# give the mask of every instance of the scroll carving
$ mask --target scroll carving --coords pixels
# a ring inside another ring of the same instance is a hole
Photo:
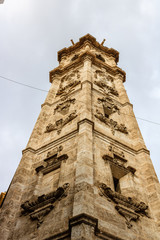
[[[54,110],[54,115],[57,111],[58,112],[64,115],[68,113],[70,106],[70,105],[75,103],[75,98],[73,99],[69,99],[71,98],[64,100],[64,102],[58,104]]]
[[[46,127],[45,133],[48,133],[52,131],[57,131],[57,134],[60,134],[62,129],[64,126],[75,118],[77,117],[76,110],[75,111],[70,114],[69,114],[67,118],[63,119],[62,118],[58,120],[53,124],[49,123]]]
[[[56,95],[59,96],[63,96],[67,95],[74,90],[74,87],[78,85],[79,83],[80,85],[80,79],[79,81],[80,75],[80,74],[78,70],[76,70],[69,74],[64,76],[61,80],[60,86],[58,91]]]
[[[105,94],[109,95],[107,94],[112,94],[116,96],[118,96],[119,95],[116,89],[115,88],[114,81],[113,83],[113,78],[105,72],[101,70],[96,70],[94,76],[96,80],[94,81],[94,85],[95,84],[102,89],[105,93]]]
[[[116,112],[118,112],[118,114],[120,114],[119,107],[118,109],[117,105],[114,104],[112,99],[108,96],[102,98],[98,98],[98,103],[102,103],[103,105],[104,111],[106,116],[108,117],[112,114]]]
[[[125,134],[129,134],[128,133],[127,127],[123,124],[118,124],[117,121],[112,120],[114,119],[110,119],[106,117],[98,110],[96,110],[96,114],[94,116],[100,120],[100,121],[104,123],[111,128],[112,133],[114,134],[116,129],[118,131],[119,131]]]
[[[61,200],[62,198],[67,196],[67,192],[69,187],[69,183],[65,183],[62,187],[57,188],[57,190],[49,193],[45,195],[42,195],[36,198],[35,200],[31,201],[27,201],[22,204],[21,207],[23,209],[21,213],[23,214],[21,215],[29,215],[31,220],[36,220],[37,222],[37,229],[43,223],[44,219],[44,218],[55,206],[55,204],[56,202]]]
[[[145,216],[149,217],[147,212],[148,206],[143,202],[138,202],[134,200],[130,197],[123,196],[123,195],[117,192],[115,192],[109,187],[106,184],[102,183],[99,186],[101,196],[105,196],[108,200],[108,201],[112,201],[116,204],[115,207],[115,208],[126,220],[127,227],[130,228],[132,227],[131,221],[136,221],[138,220],[140,216]]]

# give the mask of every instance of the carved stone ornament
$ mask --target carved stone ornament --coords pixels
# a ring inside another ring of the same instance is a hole
[[[112,133],[114,134],[116,129],[118,131],[119,131],[125,134],[128,134],[128,131],[124,124],[119,124],[115,121],[112,119],[110,119],[106,117],[100,112],[98,111],[100,110],[96,110],[96,114],[94,116],[100,120],[100,121],[104,123],[111,128]]]
[[[58,112],[64,115],[68,113],[70,106],[70,105],[75,103],[75,98],[73,99],[67,99],[63,102],[58,104],[54,110],[54,115],[57,111]]]
[[[58,134],[60,134],[62,129],[64,126],[75,118],[77,117],[76,110],[75,111],[70,114],[69,114],[67,118],[63,119],[62,118],[58,120],[53,124],[49,123],[46,127],[45,133],[48,133],[52,131],[57,131]]]
[[[127,162],[126,161],[125,158],[124,160],[125,156],[125,155],[123,151],[121,151],[115,147],[111,145],[109,145],[108,148],[108,150],[114,155],[112,156],[116,155],[123,159],[123,161]]]
[[[44,165],[40,165],[40,166],[36,168],[36,172],[38,173],[40,172],[44,175],[60,167],[61,163],[63,160],[67,160],[68,159],[68,155],[66,154],[60,155],[62,156],[57,156],[57,154],[54,155],[49,157],[44,160],[45,167]]]
[[[112,99],[108,96],[102,98],[98,98],[98,103],[102,103],[103,105],[105,116],[109,117],[110,115],[116,112],[118,112],[119,115],[120,113],[119,108],[114,104]]]
[[[113,78],[105,72],[101,70],[96,70],[94,76],[96,80],[94,81],[94,85],[95,84],[103,90],[105,94],[112,94],[116,96],[118,96],[119,95],[116,89],[115,88],[114,81],[113,83]]]
[[[56,201],[60,201],[62,198],[67,196],[67,192],[69,187],[69,183],[65,183],[62,187],[57,188],[57,190],[44,195],[42,195],[38,197],[33,201],[27,201],[22,204],[21,207],[23,209],[21,213],[23,214],[21,215],[29,215],[31,220],[36,220],[37,222],[37,229],[42,224],[45,216],[54,208],[54,203],[55,205]]]
[[[60,86],[58,91],[56,95],[59,96],[63,96],[67,95],[74,90],[74,87],[78,85],[79,83],[80,85],[80,80],[77,80],[80,78],[80,74],[78,70],[76,70],[74,71],[69,74],[64,76],[61,80]]]
[[[115,192],[109,187],[106,184],[102,183],[99,186],[100,192],[99,192],[101,196],[105,196],[106,197],[108,201],[112,201],[116,204],[115,207],[115,208],[126,220],[127,227],[130,228],[132,227],[131,221],[136,221],[138,220],[140,216],[144,216],[149,217],[147,212],[148,206],[143,202],[138,202],[134,200],[130,197],[123,196],[123,195],[117,192]]]
[[[47,158],[48,158],[55,155],[56,153],[57,155],[63,150],[63,146],[61,144],[59,147],[55,148],[54,149],[49,151],[47,154]]]

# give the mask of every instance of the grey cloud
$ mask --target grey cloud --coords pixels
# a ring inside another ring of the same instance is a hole
[[[119,66],[126,71],[127,77],[125,84],[131,103],[133,103],[136,116],[160,123],[159,102],[160,75],[159,71],[160,53],[160,32],[159,30],[160,18],[159,14],[160,4],[158,0],[137,0],[133,1],[123,0],[101,0],[97,1],[89,0],[45,0],[47,1],[39,0],[6,0],[0,7],[0,27],[1,31],[0,46],[0,74],[18,81],[44,89],[49,90],[49,71],[58,65],[57,60],[57,51],[70,45],[70,38],[76,42],[82,36],[89,33],[96,37],[99,42],[106,38],[106,46],[117,49],[120,53],[120,57]],[[6,190],[21,158],[21,151],[26,145],[37,118],[40,111],[40,105],[45,101],[46,93],[41,92],[10,83],[0,78],[0,86],[1,92],[0,97],[1,111],[0,126],[1,130],[0,139],[1,148],[0,153],[0,180],[1,186],[0,191]],[[160,126],[138,120],[146,145],[151,152],[151,156],[158,175],[160,179],[159,149],[160,149],[159,137],[160,133]]]

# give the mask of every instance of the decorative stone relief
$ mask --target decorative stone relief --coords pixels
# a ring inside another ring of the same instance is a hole
[[[125,155],[123,151],[121,151],[115,147],[111,145],[108,146],[109,151],[114,155],[112,156],[116,155],[122,158],[124,162],[125,161],[126,162],[125,158],[124,160],[125,156]]]
[[[106,197],[108,201],[112,201],[116,204],[115,207],[115,208],[126,220],[127,227],[130,228],[132,227],[131,221],[137,221],[140,217],[141,216],[145,216],[149,217],[147,212],[148,206],[143,202],[138,202],[134,200],[130,197],[123,196],[123,195],[119,193],[114,191],[104,183],[101,183],[99,186],[99,190],[100,190],[99,194]]]
[[[45,159],[44,161],[45,167],[44,165],[40,165],[40,166],[36,168],[36,172],[38,173],[40,172],[44,174],[42,175],[44,175],[60,167],[61,163],[63,160],[67,160],[68,159],[68,155],[66,154],[64,154],[58,157],[56,153],[55,155],[52,155]]]
[[[64,76],[61,80],[60,86],[58,91],[56,95],[59,96],[63,96],[67,95],[74,90],[74,87],[78,85],[79,83],[80,85],[80,80],[77,80],[80,78],[80,74],[78,70],[76,70],[72,72],[71,73]]]
[[[75,103],[75,98],[73,99],[69,98],[69,99],[64,100],[64,102],[58,104],[54,110],[54,115],[57,111],[58,112],[64,115],[68,113],[70,106],[70,105]]]
[[[116,112],[118,112],[119,115],[120,113],[119,108],[114,104],[112,99],[108,96],[102,98],[98,98],[98,103],[102,103],[103,105],[105,116],[108,117],[112,114]]]
[[[31,220],[36,220],[37,222],[37,227],[38,229],[43,222],[44,221],[44,217],[56,206],[54,206],[56,202],[61,200],[62,198],[67,196],[67,192],[69,187],[69,183],[65,183],[62,187],[57,188],[57,190],[49,193],[45,195],[42,195],[36,198],[35,200],[31,201],[27,201],[22,204],[21,207],[23,209],[21,213],[23,215],[29,215]]]
[[[59,147],[55,148],[47,153],[47,158],[48,158],[55,155],[56,154],[57,155],[63,150],[63,146],[61,144]]]
[[[116,95],[114,96],[118,96],[119,95],[116,89],[115,88],[114,82],[112,77],[105,72],[101,70],[96,70],[94,74],[95,79],[94,84],[95,84],[103,90],[106,95],[111,94]]]
[[[75,185],[74,193],[79,193],[77,192],[83,191],[92,192],[93,194],[93,189],[92,185],[86,182],[82,182]]]
[[[118,131],[119,131],[125,134],[129,134],[128,133],[127,127],[123,124],[119,124],[115,121],[112,119],[110,119],[106,117],[98,110],[96,110],[96,114],[94,116],[100,120],[100,121],[104,123],[111,128],[112,133],[114,134],[116,129]]]
[[[75,111],[70,114],[69,114],[67,118],[63,119],[62,118],[58,120],[53,124],[49,123],[46,127],[45,133],[48,133],[52,131],[57,131],[57,134],[60,134],[62,129],[64,126],[75,118],[77,117],[76,110]]]

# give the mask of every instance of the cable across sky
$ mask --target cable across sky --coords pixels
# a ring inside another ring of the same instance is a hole
[[[14,80],[0,75],[0,79],[1,78],[5,80],[19,85],[34,89],[35,90],[41,91],[44,92],[49,92],[49,91],[35,87],[27,84],[25,84],[21,82],[19,82]],[[143,121],[153,124],[160,125],[160,123],[156,122],[146,119],[138,117],[137,117],[127,114],[122,113],[125,115],[127,115]],[[83,103],[82,101],[76,100],[78,101]]]

